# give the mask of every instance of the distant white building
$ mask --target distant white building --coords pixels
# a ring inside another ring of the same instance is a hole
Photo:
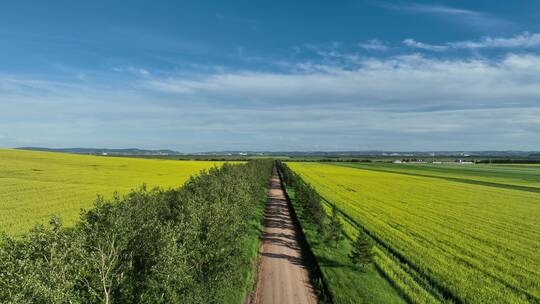
[[[400,160],[394,160],[393,163],[397,164],[401,164],[404,162]]]

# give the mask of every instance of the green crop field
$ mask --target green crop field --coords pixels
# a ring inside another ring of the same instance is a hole
[[[181,186],[189,177],[203,169],[222,164],[218,162],[192,161],[157,160],[75,155],[70,154],[0,149],[0,231],[16,234],[22,233],[38,223],[46,223],[52,215],[60,215],[65,226],[73,225],[79,217],[80,208],[91,208],[98,193],[110,197],[116,190],[121,194],[145,184],[149,187],[159,186],[167,188]]]
[[[514,164],[490,165],[486,164],[470,165],[444,164],[404,164],[380,163],[342,163],[339,165],[372,170],[387,171],[412,175],[436,177],[448,180],[501,187],[506,188],[540,192],[540,166],[529,164]]]
[[[299,173],[308,182],[329,202],[336,205],[341,213],[348,233],[354,234],[357,228],[363,228],[377,243],[375,265],[411,303],[540,303],[540,193],[528,189],[538,187],[539,166],[515,166],[515,165],[476,167],[445,167],[440,169],[383,165],[370,165],[369,170],[319,163],[289,163],[290,168]],[[507,187],[503,185],[526,186],[525,189]],[[400,173],[387,172],[395,169]]]

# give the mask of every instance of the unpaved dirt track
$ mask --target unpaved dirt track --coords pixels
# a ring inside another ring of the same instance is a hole
[[[309,275],[302,256],[297,235],[297,228],[292,221],[290,211],[276,169],[274,167],[270,188],[268,192],[269,199],[266,207],[265,218],[262,240],[262,244],[259,254],[259,263],[257,284],[251,303],[258,304],[292,304],[317,303],[317,299],[313,288],[309,280]]]

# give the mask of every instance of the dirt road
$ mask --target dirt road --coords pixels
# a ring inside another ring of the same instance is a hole
[[[284,193],[276,169],[274,168],[271,184],[268,194],[269,198],[266,209],[264,226],[262,238],[262,244],[259,254],[259,263],[257,284],[252,303],[257,304],[283,304],[292,303],[296,304],[317,303],[317,299],[309,280],[309,276],[302,257],[297,234],[298,228],[294,226]]]

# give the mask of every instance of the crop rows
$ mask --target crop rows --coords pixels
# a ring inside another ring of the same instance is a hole
[[[540,167],[536,165],[455,165],[446,164],[444,165],[438,164],[401,164],[375,163],[377,164],[363,163],[340,163],[344,166],[373,170],[387,171],[412,175],[436,177],[450,180],[475,183],[480,184],[484,183],[490,185],[511,188],[512,185],[518,188],[528,189],[531,191],[540,192],[540,174],[538,173]]]
[[[417,288],[410,281],[411,277],[441,301],[496,303],[494,302],[525,303],[540,301],[540,258],[537,253],[540,246],[540,225],[537,220],[540,216],[539,193],[512,190],[453,182],[437,179],[355,169],[329,165],[291,163],[289,167],[298,172],[326,198],[337,205],[340,210],[379,239],[382,246],[378,250],[383,250],[385,246],[398,256],[388,252],[378,255],[378,265],[385,273],[405,294],[404,287]],[[412,297],[419,303],[431,302],[422,296],[423,292],[417,290]],[[408,273],[410,278],[402,274]]]
[[[19,235],[37,223],[45,223],[54,214],[61,216],[65,225],[72,225],[77,221],[81,208],[90,208],[97,194],[109,197],[116,191],[121,194],[138,187],[145,183],[150,187],[158,186],[165,187],[177,187],[183,184],[188,178],[201,170],[222,164],[218,162],[190,161],[176,161],[86,156],[57,153],[36,152],[0,149],[0,230]]]

